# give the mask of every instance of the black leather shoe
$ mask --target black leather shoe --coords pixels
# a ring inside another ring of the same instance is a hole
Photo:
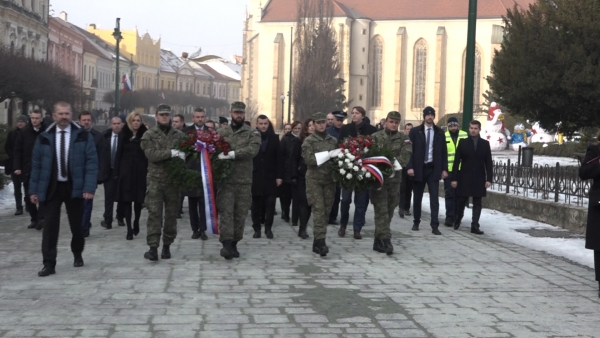
[[[33,222],[26,228],[30,229],[34,229],[36,228],[36,224],[37,223]]]
[[[39,277],[45,277],[50,275],[55,274],[55,268],[53,267],[45,267],[39,271],[38,274]]]
[[[471,227],[471,233],[479,235],[483,235],[485,233],[478,228],[480,227]]]
[[[36,223],[35,229],[38,230],[38,231],[43,229],[44,225],[44,220],[41,220]]]
[[[200,239],[204,241],[208,240],[208,238],[205,232],[206,231],[200,231]]]
[[[85,239],[86,238],[89,237],[90,233],[90,231],[91,230],[87,229],[83,231],[83,235]]]
[[[22,209],[17,209],[14,215],[16,216],[24,214],[23,213],[23,209],[21,208]]]
[[[198,231],[194,231],[192,236],[190,237],[193,239],[199,239],[200,237],[200,233]]]
[[[385,247],[385,252],[388,256],[393,254],[393,250],[394,250],[392,243],[391,244],[391,239],[383,239],[382,241]]]
[[[454,223],[452,218],[446,218],[444,224],[447,227],[453,227],[453,225]]]
[[[265,229],[265,235],[266,235],[268,239],[273,239],[273,237],[274,237],[272,232],[270,228],[269,229]]]
[[[232,241],[231,247],[232,249],[232,254],[233,258],[239,258],[240,256],[240,254],[238,250],[237,249],[237,245],[238,241]]]
[[[261,234],[260,230],[258,231],[255,230],[253,236],[253,238],[261,238]]]
[[[331,220],[327,223],[330,225],[339,225],[339,223],[335,220]]]
[[[354,231],[354,239],[358,239],[358,240],[362,239],[362,237],[360,233],[360,231]]]
[[[404,211],[401,209],[399,209],[398,213],[400,218],[404,218],[405,216]]]
[[[125,225],[124,220],[118,220],[117,218],[118,226],[124,227]]]
[[[126,240],[133,240],[133,234],[132,232],[128,232],[126,235]]]
[[[411,230],[415,231],[419,231],[419,224],[415,223],[414,222]]]
[[[461,222],[459,221],[455,221],[453,225],[453,229],[456,230],[458,230],[460,228],[461,224]]]
[[[435,235],[441,235],[441,233],[438,228],[434,228],[433,230],[432,228],[432,233]]]
[[[133,235],[136,236],[139,234],[139,229],[140,231],[139,225],[139,221],[134,221],[133,230]]]
[[[412,215],[409,210],[405,210],[404,214],[407,216],[411,216]]]
[[[382,253],[385,253],[385,246],[382,241],[383,240],[376,239],[374,240],[373,249],[374,251]]]
[[[76,255],[74,258],[74,262],[73,266],[76,267],[80,267],[84,266],[84,262],[81,255]]]
[[[338,231],[338,236],[341,237],[345,237],[346,227],[347,226],[340,226],[339,230]]]
[[[302,227],[301,227],[298,232],[298,237],[305,239],[309,238],[309,236],[306,231],[306,226]]]
[[[161,259],[169,259],[171,258],[170,247],[169,245],[163,245],[163,248],[161,254]]]
[[[150,247],[149,251],[148,251],[144,254],[144,258],[149,260],[152,261],[157,261],[158,259],[157,247]]]
[[[106,229],[112,229],[112,225],[108,223],[103,220],[102,222],[101,220],[101,226]]]
[[[298,223],[292,223],[292,226],[296,227],[297,225],[298,227]]]

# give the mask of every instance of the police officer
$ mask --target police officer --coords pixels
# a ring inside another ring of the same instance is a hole
[[[161,104],[157,107],[156,116],[157,125],[146,132],[141,139],[141,147],[148,160],[148,171],[147,176],[148,190],[145,201],[145,205],[148,210],[147,233],[147,240],[150,250],[144,254],[144,258],[154,261],[158,260],[158,254],[157,250],[160,243],[161,231],[162,227],[163,247],[161,255],[162,260],[171,258],[170,247],[177,235],[176,223],[179,207],[180,188],[169,182],[166,170],[167,163],[173,158],[178,157],[185,160],[185,153],[174,149],[186,136],[171,126],[171,107],[165,104]],[[163,221],[163,206],[164,208],[164,224]]]
[[[326,129],[326,116],[322,113],[318,112],[312,115],[315,127],[315,131],[305,139],[302,145],[302,156],[307,165],[306,182],[306,192],[308,203],[311,206],[313,215],[313,229],[314,235],[313,252],[325,257],[329,251],[325,240],[329,215],[334,198],[335,190],[335,184],[332,174],[332,164],[329,160],[337,156],[340,152],[335,138],[327,134]]]
[[[240,257],[237,248],[237,244],[243,237],[245,219],[252,202],[251,192],[253,159],[258,153],[261,143],[261,137],[259,131],[250,127],[245,124],[245,111],[246,105],[242,102],[234,102],[231,106],[231,125],[218,129],[219,133],[230,146],[230,150],[227,155],[223,153],[219,154],[218,159],[232,161],[232,166],[230,174],[223,183],[219,184],[216,200],[219,220],[220,237],[223,247],[220,252],[221,256],[228,260]]]
[[[446,216],[444,225],[452,228],[456,213],[456,206],[457,202],[456,197],[456,189],[451,186],[451,175],[455,158],[456,149],[460,140],[468,137],[467,133],[463,130],[459,130],[459,123],[457,117],[450,117],[447,123],[448,129],[445,133],[448,157],[448,177],[444,179],[445,199]]]
[[[375,230],[375,237],[373,246],[373,250],[391,255],[393,252],[393,246],[391,242],[391,238],[390,223],[395,209],[399,202],[399,198],[398,191],[402,181],[402,177],[401,173],[402,167],[407,165],[412,151],[412,144],[405,142],[408,138],[403,132],[399,132],[398,129],[401,119],[400,113],[396,111],[390,111],[387,116],[384,123],[384,129],[377,132],[371,136],[375,142],[392,151],[395,159],[393,164],[394,174],[393,176],[384,180],[383,188],[377,189],[371,189],[370,194],[372,202],[374,206]]]

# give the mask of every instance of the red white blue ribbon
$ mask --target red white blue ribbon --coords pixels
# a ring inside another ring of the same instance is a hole
[[[386,165],[391,167],[392,164],[387,157],[383,156],[376,156],[362,159],[362,167],[372,174],[380,184],[381,187],[384,182],[384,177],[380,169],[375,164],[381,164]]]
[[[205,205],[204,203],[207,232],[211,234],[219,234],[219,229],[216,205],[215,189],[214,188],[210,155],[207,149],[203,148],[199,153],[200,157],[200,171],[202,178],[202,190],[204,197]]]

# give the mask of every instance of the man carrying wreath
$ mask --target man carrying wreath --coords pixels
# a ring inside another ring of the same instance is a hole
[[[400,112],[392,111],[388,113],[384,123],[385,128],[375,133],[371,136],[377,145],[389,149],[393,154],[394,158],[393,169],[395,174],[385,180],[382,187],[370,190],[370,194],[371,200],[374,206],[375,232],[373,250],[390,255],[393,253],[393,246],[391,242],[391,237],[390,224],[395,209],[399,202],[399,197],[398,192],[402,181],[402,177],[401,173],[402,167],[407,165],[412,151],[412,145],[407,142],[408,138],[404,133],[397,130],[401,120]]]

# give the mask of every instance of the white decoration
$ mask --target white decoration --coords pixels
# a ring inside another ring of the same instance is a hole
[[[351,173],[348,173],[346,176],[347,179],[352,179],[352,177],[353,177]]]

